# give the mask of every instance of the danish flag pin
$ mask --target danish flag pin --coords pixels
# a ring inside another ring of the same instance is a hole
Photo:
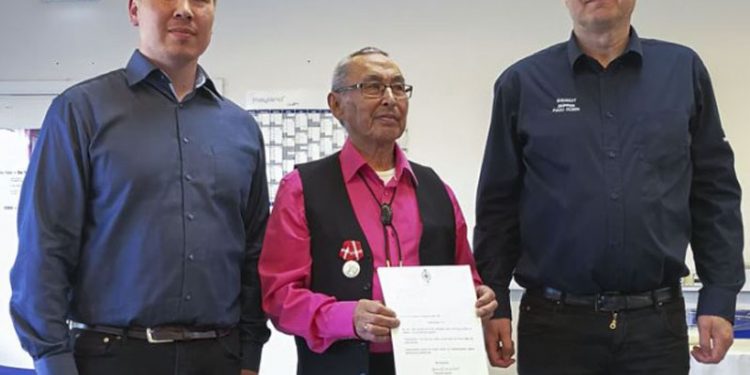
[[[350,240],[346,240],[342,245],[339,255],[345,262],[342,268],[342,273],[348,278],[354,278],[358,276],[361,270],[360,266],[358,262],[364,255],[360,241]]]

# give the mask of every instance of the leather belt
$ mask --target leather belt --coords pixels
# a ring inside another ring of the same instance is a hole
[[[597,311],[612,312],[639,309],[649,307],[658,307],[665,303],[682,298],[682,291],[680,286],[671,286],[657,289],[645,292],[628,294],[617,292],[607,292],[583,295],[567,293],[553,288],[547,287],[536,289],[530,289],[528,293],[542,297],[548,300],[567,305],[590,307]]]
[[[70,329],[84,330],[102,333],[145,340],[154,344],[205,339],[212,339],[227,336],[232,332],[233,328],[208,328],[204,329],[200,328],[180,326],[159,326],[150,328],[136,327],[123,328],[97,325],[90,325],[78,322],[70,321],[69,326]]]

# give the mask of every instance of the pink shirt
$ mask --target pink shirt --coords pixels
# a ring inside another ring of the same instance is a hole
[[[268,224],[258,266],[263,296],[263,307],[278,330],[286,333],[303,337],[312,351],[321,353],[337,340],[356,338],[353,327],[353,315],[357,301],[337,301],[334,297],[310,291],[311,271],[310,238],[305,213],[303,191],[299,172],[295,170],[284,177],[280,184]],[[341,168],[347,191],[358,222],[372,251],[373,263],[372,300],[384,301],[376,267],[386,267],[386,259],[382,225],[380,221],[380,208],[365,184],[364,179],[373,191],[379,202],[390,202],[392,197],[393,224],[399,236],[403,266],[419,265],[419,244],[422,228],[415,191],[416,178],[403,152],[396,145],[395,176],[386,185],[368,165],[351,143],[347,140],[340,154]],[[481,285],[467,239],[467,226],[453,192],[445,185],[455,212],[456,243],[455,256],[456,264],[470,264],[475,285]],[[389,229],[388,236],[391,264],[397,267],[399,256],[395,237]],[[390,343],[380,344],[370,343],[370,352],[384,352],[393,351]]]

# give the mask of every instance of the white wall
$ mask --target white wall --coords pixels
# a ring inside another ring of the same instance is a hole
[[[469,223],[473,227],[475,189],[490,113],[492,83],[499,73],[515,60],[555,42],[567,39],[571,24],[561,1],[468,0],[462,1],[415,0],[219,0],[213,45],[201,61],[211,75],[225,79],[225,94],[242,105],[247,89],[317,88],[325,96],[333,66],[343,55],[368,44],[385,49],[399,62],[408,80],[416,86],[409,119],[411,157],[434,167],[455,190]],[[77,1],[3,0],[3,10],[0,14],[0,80],[78,80],[123,66],[136,44],[137,34],[127,21],[126,0]],[[691,46],[701,54],[712,75],[726,132],[736,152],[736,167],[743,187],[750,185],[750,138],[746,127],[750,73],[746,66],[750,55],[750,3],[746,0],[657,0],[639,2],[633,22],[642,36],[671,40]],[[744,202],[742,212],[750,212],[750,203]]]

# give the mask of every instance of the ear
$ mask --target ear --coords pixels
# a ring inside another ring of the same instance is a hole
[[[333,92],[329,92],[328,97],[327,95],[327,100],[329,108],[334,116],[338,119],[340,119],[341,113],[342,112],[341,103],[337,94]]]
[[[330,92],[327,97],[328,105],[331,112],[334,117],[338,120],[341,125],[345,128],[347,127],[344,121],[343,116],[343,107],[339,95],[333,92]]]
[[[129,16],[130,22],[133,26],[139,26],[138,15],[138,1],[136,0],[129,0],[128,7]]]

